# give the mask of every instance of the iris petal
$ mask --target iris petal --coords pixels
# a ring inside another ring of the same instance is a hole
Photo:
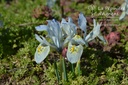
[[[100,30],[101,24],[97,23],[98,24],[94,27],[93,31],[93,34],[95,37],[99,35],[100,34]]]
[[[69,23],[73,23],[73,21],[71,17],[68,17],[68,21]]]
[[[104,42],[105,45],[107,42],[104,37],[100,34],[99,33],[98,37],[100,40]]]
[[[93,33],[93,31],[92,31],[86,36],[85,41],[88,42],[94,39],[95,37]]]
[[[73,32],[72,31],[69,24],[68,23],[64,23],[60,26],[62,26],[62,28],[67,35],[69,35]]]
[[[97,37],[99,37],[99,39],[103,41],[105,44],[106,42],[106,41],[102,35],[101,34],[100,30],[101,24],[97,23],[97,25],[95,20],[93,20],[94,26],[93,30],[86,36],[85,40],[86,42],[90,42],[92,40]]]
[[[41,63],[47,56],[50,51],[50,46],[44,46],[41,44],[40,43],[36,50],[34,58],[36,62],[37,63]]]
[[[45,25],[39,25],[41,26],[37,26],[34,28],[38,31],[45,31],[49,28]]]
[[[119,20],[123,20],[125,18],[126,14],[125,12],[122,12],[121,17],[120,15]]]
[[[126,0],[125,1],[128,5],[128,0]]]
[[[44,37],[42,35],[41,37],[36,34],[35,35],[36,39],[41,43],[45,45],[51,46],[50,45]]]
[[[77,28],[75,24],[73,22],[70,16],[68,19],[68,23],[65,19],[62,19],[61,23],[61,27],[66,34],[66,35],[71,36],[75,34],[76,34],[76,30]]]
[[[43,43],[43,39],[39,38],[41,37],[39,36],[36,34],[35,33],[35,38],[41,43]]]
[[[78,24],[81,30],[84,31],[85,35],[86,33],[86,25],[87,21],[83,14],[81,12],[79,15]]]
[[[60,43],[57,38],[53,36],[52,39],[54,43],[57,48],[60,48]]]
[[[69,36],[64,40],[63,45],[64,45],[70,41],[71,41],[72,37],[70,36]]]
[[[83,48],[82,45],[78,45],[78,46],[73,45],[70,43],[69,42],[67,53],[67,58],[69,62],[74,63],[75,63],[80,60],[81,56],[83,52]]]
[[[94,27],[96,27],[96,20],[94,18],[93,21]]]
[[[43,40],[43,44],[50,46],[49,42],[42,36],[41,37]]]
[[[76,35],[75,35],[72,40],[72,43],[77,44],[79,44],[84,45],[85,43],[85,41],[80,37],[82,36]]]
[[[121,10],[124,11],[126,10],[126,3],[123,3],[121,6]]]

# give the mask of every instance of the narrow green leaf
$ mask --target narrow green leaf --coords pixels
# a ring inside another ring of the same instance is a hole
[[[56,61],[54,61],[54,65],[55,73],[59,84],[60,81],[60,78],[57,66]]]
[[[64,81],[68,81],[67,72],[66,71],[65,60],[63,56],[62,63],[63,70],[64,76]]]
[[[81,75],[80,64],[80,60],[79,60],[76,65],[75,71],[76,75],[80,75],[79,76]]]

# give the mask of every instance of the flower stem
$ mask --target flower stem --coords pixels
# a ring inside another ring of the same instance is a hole
[[[55,73],[59,84],[60,80],[59,73],[57,67],[56,61],[54,61],[54,65]]]
[[[77,63],[77,67],[78,75],[80,76],[81,75],[80,64],[80,59]]]
[[[74,64],[71,64],[71,70],[72,68],[73,77],[75,75]]]
[[[67,72],[66,71],[65,60],[66,59],[62,58],[62,64],[64,77],[64,81],[68,81]]]

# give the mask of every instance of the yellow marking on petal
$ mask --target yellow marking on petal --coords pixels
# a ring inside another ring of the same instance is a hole
[[[40,45],[37,49],[38,54],[39,54],[44,51],[45,48],[44,47]]]
[[[70,49],[70,52],[73,53],[77,52],[77,49],[75,47],[77,46],[73,45],[72,46]]]
[[[76,36],[74,38],[78,39],[82,37],[79,35],[75,35]]]

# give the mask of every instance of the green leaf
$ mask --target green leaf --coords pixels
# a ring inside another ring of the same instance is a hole
[[[44,46],[41,44],[40,43],[36,50],[34,58],[36,62],[37,63],[41,63],[47,56],[50,50],[50,46]]]
[[[80,76],[82,74],[80,68],[80,60],[79,60],[76,65],[75,70],[75,74]]]

